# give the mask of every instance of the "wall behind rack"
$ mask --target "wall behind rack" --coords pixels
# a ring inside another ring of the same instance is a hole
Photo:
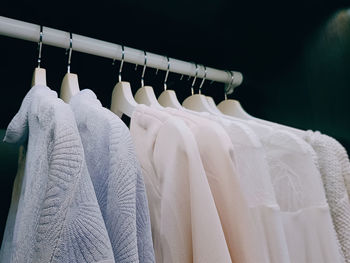
[[[227,0],[207,1],[183,1],[138,0],[103,2],[90,6],[86,3],[81,5],[58,3],[20,3],[9,2],[2,3],[0,15],[76,33],[188,61],[192,61],[216,68],[242,71],[244,78],[243,84],[229,97],[239,100],[247,112],[254,116],[303,129],[319,130],[338,139],[350,152],[350,12],[344,0],[325,1],[315,0],[305,1],[299,0],[275,1],[231,1]],[[1,84],[0,107],[0,129],[4,130],[19,108],[23,98],[30,87],[32,72],[36,64],[37,54],[36,43],[29,42],[0,36],[0,76]],[[109,107],[113,87],[117,80],[118,60],[113,67],[111,60],[73,52],[71,72],[78,74],[81,89],[88,88],[93,90],[104,106]],[[16,167],[16,148],[0,143],[0,156],[1,191],[0,238],[6,219]],[[47,71],[47,81],[50,88],[59,92],[60,84],[66,70],[67,58],[64,50],[43,45],[42,56],[42,65]],[[181,103],[190,93],[190,81],[185,77],[180,82],[179,75],[169,74],[169,88],[175,90]],[[136,72],[133,65],[124,64],[123,79],[131,83],[134,94],[140,85],[141,65]],[[160,71],[157,76],[154,69],[147,69],[144,83],[153,86],[157,96],[162,92],[164,73]],[[218,104],[223,98],[223,84],[205,82],[202,93],[212,96]]]

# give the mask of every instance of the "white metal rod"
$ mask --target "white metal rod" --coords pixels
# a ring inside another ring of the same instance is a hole
[[[73,50],[94,55],[112,59],[121,60],[122,54],[122,49],[121,45],[111,43],[83,36],[77,34],[73,34]],[[0,16],[0,35],[36,42],[38,42],[40,37],[40,25],[25,22]],[[70,33],[63,31],[47,27],[43,27],[43,42],[41,43],[66,49],[69,48],[70,38]],[[195,64],[171,58],[170,59],[170,72],[191,76],[195,76]],[[166,71],[168,63],[167,57],[147,52],[147,67],[155,68]],[[206,79],[218,82],[229,83],[231,82],[231,75],[226,71],[207,67],[207,75]],[[143,65],[144,61],[144,52],[133,48],[124,47],[125,54],[124,61],[129,63]],[[242,83],[243,77],[240,72],[232,71],[234,74],[233,86],[236,87]],[[203,78],[205,72],[203,66],[199,66],[198,77]]]

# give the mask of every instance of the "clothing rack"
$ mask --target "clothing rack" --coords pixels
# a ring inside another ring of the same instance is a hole
[[[72,50],[117,60],[122,60],[122,46],[117,44],[99,40],[76,34],[72,34]],[[0,35],[36,42],[39,42],[40,36],[40,25],[25,22],[0,16]],[[70,46],[70,32],[63,31],[47,27],[42,27],[42,43],[53,46],[68,49]],[[232,71],[233,75],[233,81],[231,72],[207,67],[206,70],[206,80],[210,80],[218,82],[228,83],[232,83],[232,87],[236,87],[242,83],[243,77],[240,72]],[[170,72],[191,76],[196,76],[196,67],[194,63],[187,62],[179,60],[173,58],[169,58],[170,64]],[[134,64],[144,65],[144,51],[128,47],[124,47],[124,61]],[[147,52],[147,67],[155,68],[166,71],[168,67],[168,62],[167,57]],[[205,67],[200,65],[197,72],[197,77],[202,78],[205,76]]]

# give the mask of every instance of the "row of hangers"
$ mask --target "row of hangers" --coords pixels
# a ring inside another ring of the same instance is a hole
[[[130,117],[137,104],[143,104],[157,108],[170,107],[178,109],[182,109],[185,108],[202,112],[218,113],[220,112],[215,103],[212,97],[201,95],[201,89],[206,78],[206,68],[205,70],[205,74],[199,87],[199,94],[194,94],[194,87],[198,73],[198,66],[196,63],[196,71],[195,76],[192,82],[191,89],[192,95],[184,100],[185,101],[181,105],[177,98],[175,91],[167,89],[167,81],[170,70],[170,61],[167,56],[168,64],[164,82],[164,90],[157,99],[153,89],[151,86],[144,85],[144,77],[147,64],[147,53],[144,51],[145,58],[141,78],[141,88],[137,90],[134,98],[131,91],[130,83],[121,80],[122,67],[124,62],[124,49],[122,45],[122,58],[118,78],[118,82],[114,88],[112,95],[111,110],[120,117],[124,114]],[[226,108],[234,100],[225,100],[218,105],[219,108]]]
[[[145,58],[141,78],[141,87],[136,93],[134,98],[131,91],[130,83],[122,80],[122,71],[125,57],[124,46],[122,46],[122,56],[118,76],[118,82],[115,86],[112,95],[111,110],[120,117],[124,114],[131,117],[133,111],[138,103],[156,107],[170,107],[180,109],[183,107],[198,111],[203,111],[217,114],[221,110],[225,112],[233,111],[240,112],[242,117],[248,114],[242,109],[238,111],[239,102],[234,100],[228,100],[225,92],[225,100],[217,106],[212,97],[201,95],[201,89],[206,79],[206,68],[204,65],[205,74],[199,87],[199,94],[194,94],[194,86],[197,79],[199,68],[196,63],[196,73],[191,85],[191,91],[192,95],[186,99],[181,106],[177,98],[175,91],[167,89],[167,81],[171,66],[169,58],[167,56],[168,65],[164,81],[164,90],[157,100],[153,88],[144,84],[144,78],[147,65],[147,53],[144,51]],[[60,92],[60,97],[63,101],[68,102],[72,96],[79,92],[78,74],[71,73],[70,69],[73,43],[72,34],[70,34],[70,41],[68,53],[68,61],[67,72],[62,81]],[[41,26],[40,37],[38,44],[39,53],[38,58],[38,67],[35,68],[32,80],[32,86],[37,84],[46,85],[46,70],[41,67],[41,59],[42,41],[43,35]],[[232,78],[232,84],[234,76],[230,71]]]
[[[191,96],[185,99],[181,105],[177,98],[175,91],[167,89],[167,81],[171,66],[169,58],[167,56],[168,64],[164,82],[164,90],[157,100],[153,88],[144,84],[144,77],[147,64],[147,54],[144,50],[144,63],[141,78],[141,86],[133,97],[129,81],[122,81],[122,71],[125,54],[123,45],[122,47],[122,56],[118,76],[118,81],[113,90],[111,102],[111,111],[121,118],[123,114],[131,117],[134,110],[138,104],[143,104],[157,108],[169,107],[181,110],[187,109],[199,112],[205,112],[221,116],[228,116],[242,120],[254,120],[262,124],[270,126],[277,127],[289,130],[295,133],[301,133],[305,131],[256,118],[248,114],[242,107],[239,101],[231,99],[227,99],[227,94],[226,90],[229,90],[232,85],[234,79],[234,75],[231,71],[231,82],[228,89],[225,88],[225,99],[217,105],[215,103],[212,97],[202,95],[201,89],[206,79],[207,70],[203,65],[205,74],[200,84],[198,94],[194,94],[194,86],[197,79],[199,68],[196,63],[196,71],[191,86]],[[67,103],[71,100],[69,99],[80,91],[79,87],[77,74],[71,73],[70,70],[72,50],[73,43],[72,34],[70,34],[70,43],[68,53],[68,61],[67,72],[62,81],[60,92],[60,98]],[[38,59],[38,66],[34,71],[32,81],[32,86],[37,85],[46,85],[46,70],[40,67],[41,61],[42,39],[43,35],[41,26],[40,39],[38,43],[39,54]]]

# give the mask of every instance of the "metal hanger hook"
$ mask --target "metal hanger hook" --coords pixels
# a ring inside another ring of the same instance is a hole
[[[167,90],[167,81],[170,69],[170,60],[168,56],[167,55],[168,66],[167,64],[167,69],[164,81],[164,91]]]
[[[228,71],[228,72],[231,76],[231,82],[228,84],[227,89],[225,86],[224,91],[225,100],[227,100],[227,91],[230,90],[232,85],[233,85],[234,77],[234,73],[232,71]]]
[[[73,41],[72,33],[70,31],[70,44],[68,56],[68,61],[67,72],[70,73],[71,57],[72,53]]]
[[[38,56],[38,61],[37,59],[38,64],[38,68],[40,68],[41,60],[42,47],[43,31],[43,27],[44,26],[40,25],[40,35],[38,45],[38,51],[39,49]]]
[[[118,82],[121,82],[122,80],[121,76],[124,60],[125,54],[124,47],[122,44],[121,48],[122,46],[122,56],[119,70],[118,77]]]
[[[141,87],[144,87],[144,78],[145,72],[147,65],[147,54],[145,50],[144,53],[144,59],[145,57],[144,61],[144,65],[141,78]]]
[[[194,95],[194,86],[198,75],[198,71],[199,69],[197,63],[194,63],[196,67],[195,76],[192,82],[191,87],[191,94]]]
[[[207,75],[207,71],[206,66],[203,65],[205,73],[203,78],[199,87],[199,94],[201,94],[201,90],[204,83],[206,79]]]

